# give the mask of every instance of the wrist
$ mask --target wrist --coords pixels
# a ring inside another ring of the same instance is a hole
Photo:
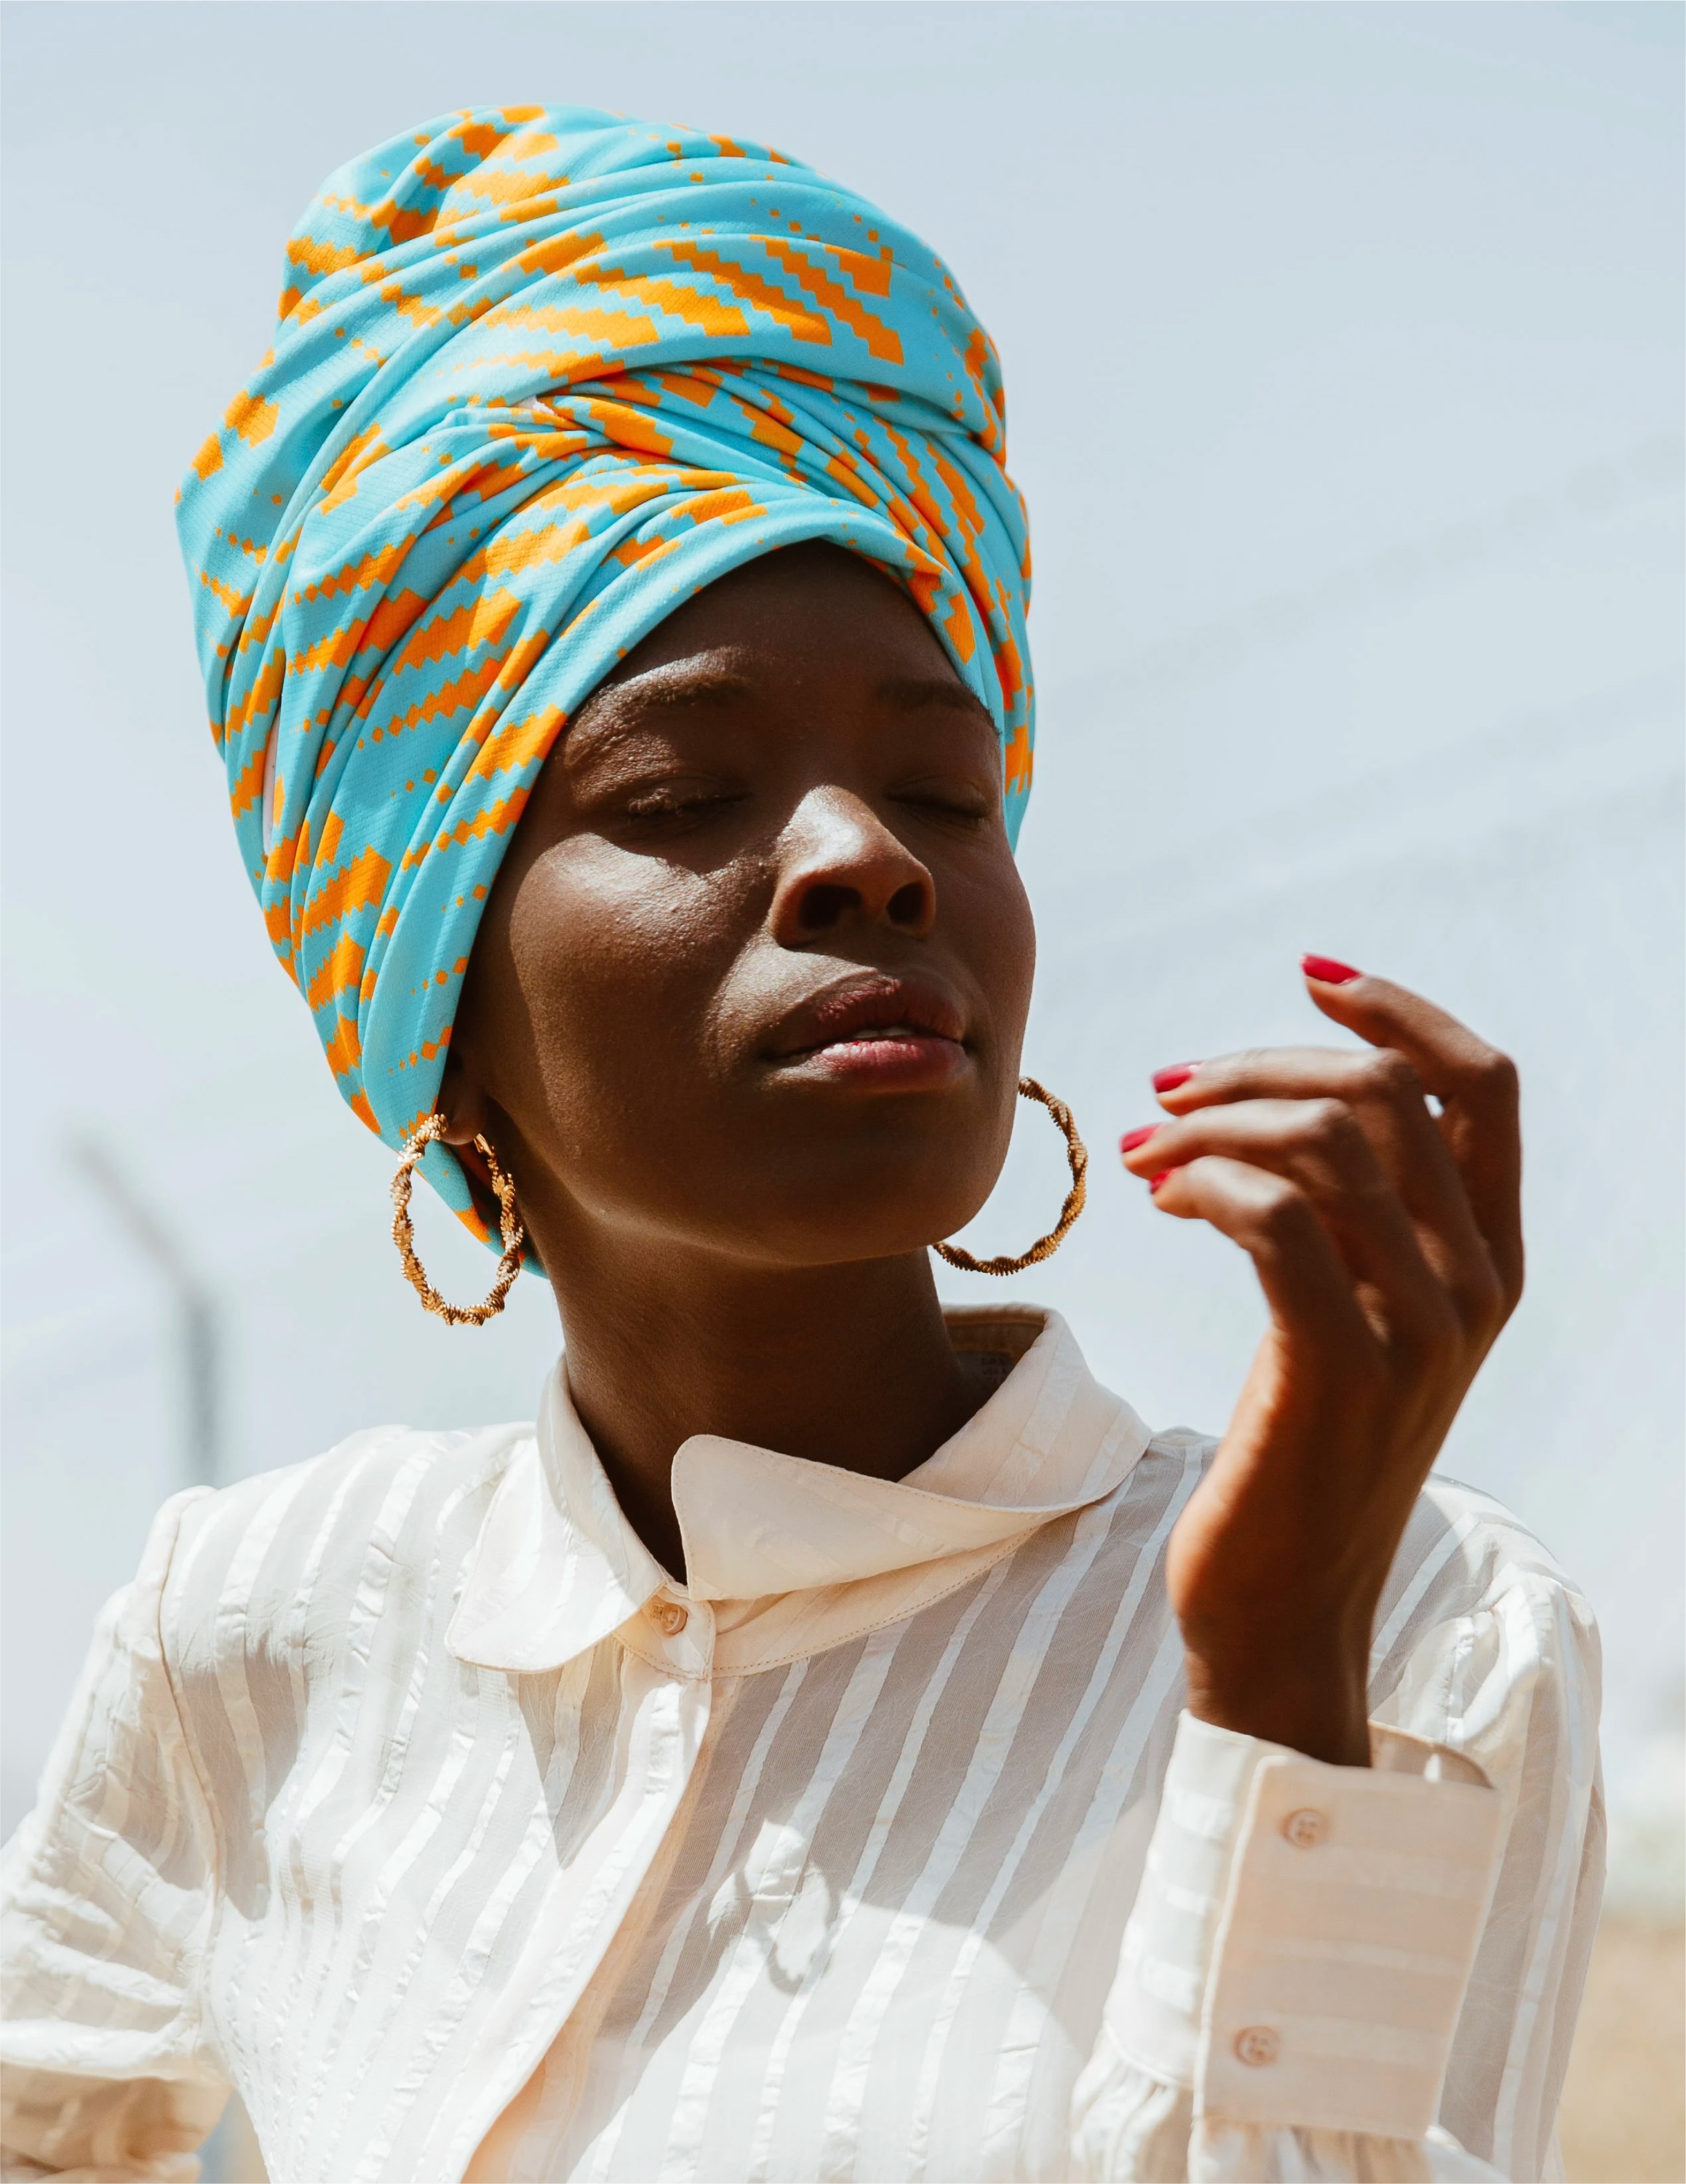
[[[1353,1663],[1344,1648],[1333,1645],[1288,1654],[1257,1653],[1244,1660],[1215,1660],[1190,1648],[1185,1656],[1188,1711],[1197,1718],[1221,1728],[1277,1744],[1332,1764],[1366,1767],[1370,1763],[1366,1680],[1367,1662]]]

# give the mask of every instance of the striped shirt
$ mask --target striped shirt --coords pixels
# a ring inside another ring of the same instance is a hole
[[[569,2179],[609,2184],[1433,2176],[1553,2175],[1552,2122],[1599,1896],[1595,1636],[1584,1606],[1539,1545],[1486,1496],[1437,1479],[1421,1499],[1383,1601],[1372,1662],[1372,1769],[1340,1769],[1182,1718],[1182,1649],[1163,1582],[1166,1545],[1211,1444],[1148,1429],[1093,1379],[1057,1317],[1015,1307],[950,1314],[956,1346],[1005,1357],[999,1389],[960,1434],[899,1483],[703,1435],[683,1444],[673,1468],[687,1582],[673,1582],[626,1524],[555,1370],[535,1427],[366,1433],[314,1462],[165,1506],[135,1583],[111,1603],[33,1814],[7,1852],[6,2174],[172,2177],[237,2087],[274,2176],[292,2184]]]

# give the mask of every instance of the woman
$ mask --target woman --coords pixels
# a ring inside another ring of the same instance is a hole
[[[1093,1379],[1058,1318],[1025,1303],[942,1312],[927,1260],[987,1200],[1013,1127],[1034,939],[1010,848],[1032,772],[1025,521],[1007,475],[995,354],[940,262],[862,200],[761,148],[570,109],[476,111],[382,146],[331,178],[292,241],[275,345],[194,461],[180,505],[212,714],[253,884],[350,1106],[402,1154],[396,1240],[424,1301],[460,1321],[496,1310],[525,1256],[554,1288],[567,1343],[532,1428],[374,1431],[297,1468],[165,1506],[134,1585],[112,1606],[33,1816],[11,1851],[8,2176],[179,2176],[234,2085],[281,2180],[1538,2176],[1552,2171],[1551,2124],[1599,1891],[1595,1640],[1577,1596],[1505,1512],[1428,1468],[1522,1280],[1514,1072],[1471,1032],[1386,979],[1307,958],[1310,999],[1365,1045],[1238,1055],[1167,1069],[1123,1159],[1170,1215],[1212,1223],[1252,1256],[1271,1324],[1222,1442],[1153,1434]],[[486,1304],[446,1306],[416,1258],[405,1208],[415,1164],[503,1256]]]

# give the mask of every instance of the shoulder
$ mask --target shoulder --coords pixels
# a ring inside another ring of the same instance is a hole
[[[1372,1711],[1375,1718],[1466,1752],[1501,1786],[1516,1791],[1523,1771],[1544,1763],[1555,1774],[1589,1780],[1596,1768],[1600,1669],[1598,1636],[1593,1613],[1581,1589],[1533,1534],[1493,1496],[1435,1474],[1418,1499],[1378,1610],[1372,1664]]]
[[[1591,1612],[1580,1589],[1546,1546],[1508,1508],[1489,1494],[1442,1474],[1432,1474],[1420,1496],[1393,1568],[1378,1620],[1377,1650],[1410,1641],[1411,1632],[1423,1622],[1495,1611],[1514,1602],[1548,1602],[1591,1627]]]
[[[1525,1524],[1493,1496],[1441,1474],[1433,1474],[1417,1499],[1377,1612],[1369,1696],[1372,1719],[1466,1754],[1516,1801],[1527,1783],[1555,1782],[1555,1794],[1587,1794],[1596,1774],[1600,1674],[1599,1640],[1593,1612],[1578,1585]],[[1136,1563],[1144,1548],[1161,1567],[1171,1529],[1216,1450],[1215,1440],[1179,1429],[1155,1435],[1130,1475],[1107,1501],[1110,1525],[1103,1555],[1116,1568],[1121,1557]]]
[[[453,1595],[458,1571],[472,1549],[490,1500],[511,1460],[533,1438],[531,1424],[514,1424],[449,1432],[390,1425],[360,1432],[313,1459],[178,1501],[160,1605],[164,1650],[180,1667],[206,1666],[233,1644],[248,1656],[318,1641],[354,1614],[373,1621]]]

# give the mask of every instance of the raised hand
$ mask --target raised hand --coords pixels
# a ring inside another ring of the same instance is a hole
[[[1344,1764],[1368,1763],[1366,1688],[1375,1607],[1415,1500],[1474,1375],[1519,1298],[1523,1281],[1517,1084],[1514,1065],[1444,1011],[1404,988],[1318,956],[1302,961],[1311,999],[1324,1013],[1369,1043],[1370,1052],[1307,1047],[1245,1052],[1159,1072],[1154,1086],[1171,1119],[1123,1139],[1124,1165],[1149,1181],[1162,1211],[1210,1223],[1250,1254],[1271,1317],[1217,1455],[1171,1535],[1166,1578],[1186,1646],[1189,1707],[1198,1717]]]

